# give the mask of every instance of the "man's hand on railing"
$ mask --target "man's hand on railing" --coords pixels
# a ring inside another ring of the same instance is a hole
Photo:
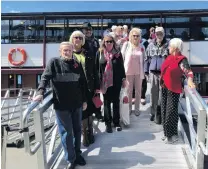
[[[84,112],[87,108],[87,104],[88,103],[84,102],[82,108],[83,106],[83,110]]]
[[[188,79],[187,83],[190,88],[196,88],[195,84],[191,78],[188,78]]]
[[[42,102],[43,100],[43,95],[38,95],[32,98],[34,99],[31,100],[35,101],[39,101]]]

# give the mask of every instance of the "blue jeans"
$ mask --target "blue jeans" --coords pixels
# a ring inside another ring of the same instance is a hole
[[[75,161],[77,155],[78,157],[81,153],[80,146],[81,148],[81,130],[82,112],[82,108],[76,108],[78,109],[68,110],[55,110],[56,112],[56,117],[59,133],[61,137],[61,140],[65,154],[65,157],[66,161],[73,162]],[[73,140],[74,138],[74,142]]]

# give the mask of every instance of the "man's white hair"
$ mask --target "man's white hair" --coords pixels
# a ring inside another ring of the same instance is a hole
[[[73,49],[74,47],[74,46],[72,42],[66,42],[68,41],[64,42],[61,42],[60,44],[60,48],[63,46],[72,46]]]
[[[183,41],[181,39],[177,38],[174,38],[170,40],[169,45],[170,46],[174,48],[179,50],[179,52],[182,52],[183,48]]]

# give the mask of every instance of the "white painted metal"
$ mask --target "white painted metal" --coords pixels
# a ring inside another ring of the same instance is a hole
[[[38,67],[43,66],[43,44],[1,44],[1,49],[2,47],[1,54],[1,67],[8,67],[13,66],[8,60],[8,54],[11,48],[22,48],[26,51],[27,57],[26,63],[23,65],[21,66],[29,66]],[[15,61],[19,61],[22,60],[22,57],[20,52],[15,52],[17,53],[14,53],[13,57]]]
[[[6,169],[6,152],[7,138],[7,132],[5,126],[1,126],[1,167],[2,169]]]
[[[43,66],[43,44],[1,44],[2,46],[2,52],[1,59],[2,67],[8,67],[13,66],[9,63],[8,58],[8,53],[11,48],[15,48],[20,47],[25,49],[28,57],[26,63],[22,66],[27,66],[38,67]],[[191,65],[208,65],[208,59],[207,55],[208,51],[207,45],[208,47],[208,41],[200,41],[194,42],[196,41],[191,41],[189,42],[184,42],[183,54],[188,58]],[[52,58],[60,56],[59,51],[59,43],[49,43],[47,44],[46,45],[46,64]],[[16,53],[17,60],[21,60],[21,53]]]
[[[190,148],[187,152],[189,158],[189,162],[190,162],[194,169],[204,169],[204,154],[205,156],[208,149],[208,144],[205,140],[206,136],[208,139],[207,134],[207,127],[208,111],[208,107],[205,103],[205,102],[196,90],[197,89],[191,89],[186,85],[185,84],[184,88],[186,99],[186,109],[187,110],[183,111],[185,115],[188,122],[190,134],[191,144],[189,147]],[[194,108],[195,113],[196,112],[198,116],[197,128],[197,132],[195,135],[193,120],[193,114],[192,112]],[[192,155],[191,159],[190,157],[190,151]],[[178,109],[181,110],[183,109]]]

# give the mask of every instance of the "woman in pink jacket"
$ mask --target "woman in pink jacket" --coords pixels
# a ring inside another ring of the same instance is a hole
[[[144,78],[144,69],[143,69],[145,53],[144,48],[140,43],[141,37],[141,29],[137,28],[134,28],[130,31],[129,36],[129,42],[125,42],[123,45],[121,52],[123,56],[124,60],[124,65],[125,69],[126,77],[127,80],[129,85],[128,86],[129,106],[130,113],[132,113],[132,95],[133,87],[135,87],[135,115],[138,116],[140,115],[140,109],[141,91],[142,81]]]

